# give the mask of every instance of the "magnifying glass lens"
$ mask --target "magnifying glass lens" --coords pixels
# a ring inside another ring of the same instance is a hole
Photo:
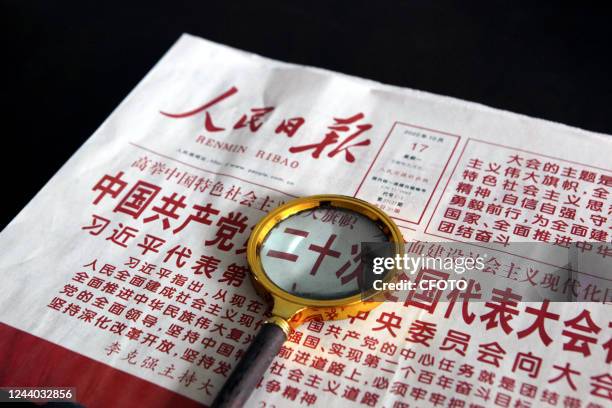
[[[288,293],[304,298],[320,300],[337,300],[360,293],[361,257],[361,242],[388,242],[389,239],[376,222],[354,211],[333,207],[320,207],[297,213],[283,220],[270,230],[261,247],[260,254],[263,270],[273,283]]]
[[[369,203],[352,197],[337,195],[317,195],[299,198],[273,210],[255,226],[247,245],[247,258],[252,276],[259,289],[269,295],[274,304],[271,315],[262,325],[261,329],[214,400],[212,408],[230,408],[243,406],[290,334],[298,325],[312,318],[339,319],[370,310],[380,303],[374,296],[384,293],[371,285],[375,280],[392,281],[395,277],[395,270],[391,269],[381,274],[374,268],[379,257],[396,256],[403,252],[403,238],[399,229],[388,215]],[[378,245],[362,245],[364,242]]]

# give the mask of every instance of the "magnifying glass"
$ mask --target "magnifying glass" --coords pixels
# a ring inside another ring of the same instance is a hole
[[[337,195],[317,195],[293,200],[272,211],[253,228],[247,247],[247,258],[253,283],[257,291],[273,303],[271,314],[214,400],[212,408],[242,407],[291,332],[302,323],[309,320],[333,320],[344,319],[372,309],[380,304],[376,297],[382,293],[367,288],[363,278],[361,243],[391,243],[392,256],[403,253],[403,238],[397,226],[384,212],[369,203],[355,198]],[[391,271],[380,279],[392,279]]]

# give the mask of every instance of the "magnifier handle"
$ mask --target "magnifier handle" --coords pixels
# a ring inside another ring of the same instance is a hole
[[[249,347],[216,397],[210,408],[239,408],[243,406],[271,363],[274,358],[279,352],[286,339],[286,334],[279,326],[273,323],[265,323]]]

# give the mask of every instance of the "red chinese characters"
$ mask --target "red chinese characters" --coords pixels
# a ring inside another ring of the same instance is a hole
[[[316,159],[329,147],[327,156],[331,158],[343,152],[346,162],[351,163],[355,161],[355,156],[351,149],[367,146],[371,144],[370,139],[357,140],[361,134],[371,129],[372,125],[368,123],[359,123],[364,117],[364,113],[360,112],[345,118],[333,117],[333,124],[328,126],[328,131],[320,142],[290,147],[288,152],[297,153],[312,150],[311,156]],[[225,127],[215,124],[209,109],[238,93],[238,88],[232,87],[197,108],[181,113],[171,113],[164,111],[159,111],[162,115],[174,119],[185,119],[204,113],[204,130],[211,133],[226,131]],[[232,127],[236,130],[246,128],[252,133],[258,132],[268,117],[272,115],[275,110],[275,106],[251,107],[249,112],[242,115]],[[274,129],[275,134],[285,134],[289,139],[294,136],[306,121],[303,117],[297,116],[295,117],[281,119]]]

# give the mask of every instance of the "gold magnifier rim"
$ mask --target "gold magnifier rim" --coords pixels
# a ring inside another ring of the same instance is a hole
[[[396,243],[396,253],[403,253],[403,237],[398,227],[386,213],[368,202],[352,197],[340,195],[330,195],[326,194],[303,197],[292,200],[272,211],[257,224],[251,233],[247,246],[247,259],[250,269],[252,278],[275,299],[279,298],[296,305],[308,308],[341,307],[365,301],[362,292],[343,298],[327,300],[311,299],[294,295],[277,286],[266,274],[262,265],[260,254],[260,250],[267,235],[276,225],[294,214],[317,207],[328,206],[351,210],[367,217],[381,226],[383,231],[389,238],[389,243]],[[377,294],[382,291],[373,291],[372,296]]]

